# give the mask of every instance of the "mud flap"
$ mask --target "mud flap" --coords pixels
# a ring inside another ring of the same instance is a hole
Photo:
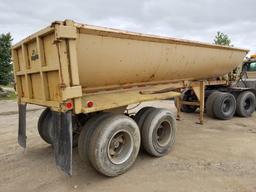
[[[55,129],[54,136],[54,144],[53,142],[54,148],[54,152],[56,164],[59,167],[68,175],[72,175],[72,113],[71,111],[67,112],[54,112],[53,110],[53,121]]]
[[[19,114],[18,131],[18,143],[21,147],[26,148],[26,138],[27,140],[26,133],[26,104],[19,104],[18,107]]]

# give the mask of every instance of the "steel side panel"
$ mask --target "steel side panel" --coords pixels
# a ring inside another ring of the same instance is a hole
[[[246,74],[247,72],[248,79],[256,79],[256,71],[247,71]]]
[[[54,22],[51,27],[48,27],[32,35],[13,46],[15,71],[19,101],[49,106],[60,109],[61,104],[67,99],[73,99],[76,113],[83,112],[84,101],[90,99],[92,95],[86,90],[94,90],[115,87],[116,92],[124,86],[134,85],[138,86],[153,85],[159,85],[165,82],[177,82],[190,81],[214,78],[228,73],[241,63],[248,50],[229,47],[218,46],[185,40],[134,33],[74,23],[70,21],[66,22]],[[163,93],[159,93],[159,97],[143,97],[136,95],[128,96],[130,93],[127,89],[127,95],[130,99],[120,96],[125,101],[117,101],[119,105],[146,100],[169,98]],[[104,98],[112,94],[101,92],[97,98],[101,101],[97,104],[97,108],[93,108],[85,111],[90,111],[107,108],[117,106],[116,102],[111,104],[103,102]],[[84,91],[82,99],[83,103],[80,103],[80,97],[82,94],[82,87]],[[68,26],[63,27],[66,23]]]
[[[55,42],[54,33],[47,31],[47,35],[43,36],[37,36],[34,38],[30,37],[27,42],[23,42],[22,47],[13,48],[13,52],[17,55],[14,61],[15,63],[15,75],[19,81],[16,82],[19,89],[18,96],[21,100],[25,98],[31,101],[40,101],[40,104],[45,101],[45,103],[60,101],[61,94],[59,88],[60,83],[59,70],[59,63],[58,52]],[[43,96],[47,94],[47,97]]]
[[[121,107],[119,106],[124,106],[136,103],[147,101],[160,100],[173,98],[181,95],[177,92],[169,92],[158,94],[141,94],[139,90],[135,90],[133,91],[128,91],[118,92],[108,93],[100,94],[102,93],[96,94],[89,94],[85,95],[82,99],[82,111],[85,113],[93,112],[98,111],[114,108]],[[87,103],[90,101],[94,103],[93,107],[87,107]]]
[[[229,49],[223,49],[206,47],[190,46],[177,43],[165,43],[145,41],[130,39],[119,38],[89,34],[84,34],[80,33],[78,41],[78,63],[80,83],[84,88],[90,88],[114,85],[162,81],[173,80],[198,80],[225,75],[241,63],[246,53],[245,51],[241,51]]]

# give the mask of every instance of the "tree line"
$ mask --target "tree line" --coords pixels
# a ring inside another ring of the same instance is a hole
[[[8,34],[1,34],[0,37],[0,85],[6,85],[10,84],[13,80],[13,71],[11,59],[11,50],[12,38],[10,33],[6,33]]]

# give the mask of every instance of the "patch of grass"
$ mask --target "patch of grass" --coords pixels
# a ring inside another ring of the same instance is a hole
[[[10,85],[0,85],[0,87],[7,88],[14,88],[14,85],[12,84],[8,84]]]
[[[6,96],[2,96],[2,98],[0,95],[0,100],[15,100],[17,97],[15,93],[13,92],[12,92]]]
[[[0,100],[12,100],[16,99],[17,96],[16,96],[13,85],[11,84],[9,85],[0,85]]]

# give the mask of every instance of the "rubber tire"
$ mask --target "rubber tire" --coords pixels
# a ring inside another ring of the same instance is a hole
[[[236,111],[236,101],[235,97],[231,94],[230,93],[226,93],[220,92],[214,103],[213,108],[213,112],[218,119],[225,120],[231,119],[234,115]],[[226,99],[229,99],[231,103],[231,108],[228,113],[227,111],[226,113],[222,111],[222,107],[223,103]]]
[[[216,98],[220,95],[218,94],[222,92],[217,91],[213,91],[215,92],[212,92],[209,96],[206,101],[206,112],[207,116],[214,118],[217,116],[214,114],[213,108]]]
[[[100,122],[107,117],[111,115],[111,113],[106,112],[102,112],[98,114],[97,114],[89,119],[84,125],[79,136],[78,143],[78,152],[81,159],[85,162],[89,162],[88,152],[89,150],[89,144],[93,133]]]
[[[246,91],[242,92],[238,95],[236,105],[236,114],[241,117],[247,117],[251,116],[254,111],[255,111],[256,99],[254,93],[253,93],[250,91]],[[245,109],[244,107],[244,103],[247,98],[248,100],[248,97],[251,101],[251,103],[248,109]]]
[[[160,157],[166,155],[171,149],[175,142],[176,130],[176,120],[174,116],[169,110],[165,109],[154,109],[146,118],[143,125],[142,132],[142,144],[145,150],[151,155],[156,157]],[[171,126],[171,130],[169,136],[165,145],[161,146],[157,141],[156,135],[155,132],[159,126],[163,121],[168,121]]]
[[[50,108],[46,108],[41,114],[38,121],[38,131],[41,138],[47,143],[51,145],[53,145],[54,137],[54,132],[53,123],[50,122],[53,122],[51,109]],[[77,133],[73,132],[73,142],[72,147],[74,148],[78,145],[78,141],[79,133]],[[74,127],[74,124],[73,125]]]
[[[77,133],[73,132],[73,133],[72,137],[73,135],[72,142],[73,140],[72,147],[74,148],[78,146],[78,141],[80,133]]]
[[[184,105],[182,104],[180,109],[182,113],[183,112],[188,113],[193,113],[197,110],[198,106],[194,106],[190,105],[192,106],[188,105]],[[188,89],[184,90],[181,94],[181,96],[180,96],[182,101],[188,101],[188,96],[187,94],[189,90],[190,92],[190,89]],[[176,98],[174,102],[176,109],[177,107],[177,103]]]
[[[89,158],[90,162],[95,169],[100,173],[106,176],[113,177],[122,174],[128,170],[134,163],[138,154],[140,147],[140,132],[138,127],[135,121],[129,117],[122,115],[111,115],[111,116],[101,121],[102,122],[98,125],[91,138],[89,148]],[[107,152],[108,148],[108,144],[113,135],[120,129],[124,129],[129,132],[132,136],[133,141],[134,145],[130,157],[126,161],[120,164],[116,164],[112,163],[108,156]]]
[[[140,130],[142,130],[142,126],[145,119],[150,112],[156,108],[152,107],[145,107],[141,109],[136,113],[136,114],[134,119],[136,123],[137,123]]]
[[[72,147],[74,148],[78,146],[78,141],[81,130],[81,124],[77,116],[72,116],[72,125],[73,133],[72,138],[73,136],[72,140],[73,144],[72,142]]]
[[[49,126],[49,122],[52,121],[51,111],[50,108],[46,108],[41,114],[38,121],[38,131],[41,138],[47,143],[51,145],[53,144],[53,138],[54,132],[52,124],[50,124],[50,129]]]

